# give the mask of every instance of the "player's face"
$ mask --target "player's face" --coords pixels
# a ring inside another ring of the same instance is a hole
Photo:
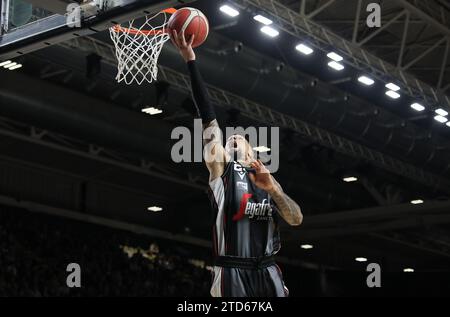
[[[244,160],[250,157],[248,156],[253,157],[253,151],[250,144],[249,143],[243,136],[239,135],[234,135],[228,138],[225,146],[225,150],[227,151],[230,156],[234,157],[238,160]]]

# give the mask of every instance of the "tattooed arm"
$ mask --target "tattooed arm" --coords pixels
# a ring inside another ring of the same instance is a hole
[[[256,186],[268,192],[269,194],[276,204],[282,217],[289,225],[293,226],[297,226],[301,225],[303,221],[303,217],[301,209],[297,203],[291,199],[288,195],[284,193],[282,188],[278,182],[274,178],[260,160],[251,163],[251,167],[255,169],[257,175],[249,174],[250,179],[254,182]]]
[[[274,189],[269,192],[270,196],[275,202],[279,210],[280,214],[287,223],[292,226],[298,226],[302,224],[303,220],[303,215],[300,206],[294,201],[286,194],[284,193],[282,188],[278,182],[271,176],[275,184]]]

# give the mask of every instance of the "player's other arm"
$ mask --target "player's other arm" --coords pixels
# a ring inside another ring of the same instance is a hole
[[[303,220],[303,215],[300,206],[292,199],[286,194],[284,192],[280,184],[271,176],[273,178],[275,185],[273,189],[269,193],[276,204],[279,210],[279,212],[282,217],[289,225],[294,226],[298,226],[302,224]]]
[[[251,164],[251,167],[255,169],[256,174],[249,174],[250,179],[254,182],[256,186],[268,192],[278,208],[279,213],[282,217],[289,225],[294,226],[298,226],[302,224],[303,220],[303,215],[300,206],[286,194],[284,192],[281,186],[270,173],[261,161],[257,160]]]
[[[230,160],[222,144],[222,134],[220,128],[216,119],[216,115],[213,106],[211,105],[203,79],[197,65],[195,52],[192,47],[194,36],[192,36],[187,42],[183,33],[179,34],[175,30],[172,36],[172,40],[187,64],[191,80],[193,97],[198,111],[202,119],[204,132],[203,137],[205,149],[204,150],[204,158],[208,169],[210,173],[210,181],[214,180],[222,175],[225,167],[225,163]]]

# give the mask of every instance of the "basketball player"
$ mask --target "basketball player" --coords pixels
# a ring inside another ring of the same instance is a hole
[[[225,147],[222,146],[222,137],[214,109],[209,101],[204,83],[196,63],[196,56],[192,47],[194,35],[187,42],[183,31],[179,34],[173,30],[172,39],[187,64],[192,82],[192,90],[196,106],[202,119],[204,130],[204,157],[209,173],[210,195],[215,217],[213,232],[214,254],[215,258],[213,283],[210,295],[217,297],[288,297],[288,291],[284,284],[281,271],[274,261],[274,256],[280,249],[278,220],[280,216],[290,225],[297,226],[302,223],[303,217],[299,206],[283,192],[282,188],[262,163],[255,159],[252,147],[243,136],[235,135],[228,138]]]

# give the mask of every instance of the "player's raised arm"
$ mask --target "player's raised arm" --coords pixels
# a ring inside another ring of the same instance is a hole
[[[194,36],[191,36],[187,41],[183,33],[179,34],[173,30],[172,39],[188,66],[191,79],[193,97],[203,123],[203,127],[204,131],[203,136],[205,148],[204,153],[204,158],[208,169],[210,173],[210,181],[214,180],[222,175],[224,171],[225,163],[229,161],[229,156],[225,151],[222,144],[222,134],[216,118],[214,107],[211,105],[203,79],[197,65],[195,52],[192,47],[194,40]]]

